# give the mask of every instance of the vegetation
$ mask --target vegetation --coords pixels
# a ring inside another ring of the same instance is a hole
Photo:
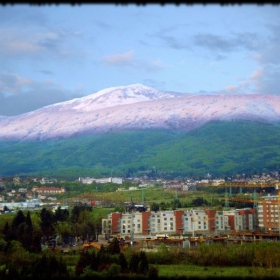
[[[33,278],[54,279],[82,279],[86,278],[103,279],[175,279],[186,279],[192,277],[202,278],[217,277],[248,277],[252,278],[277,277],[280,272],[280,244],[276,242],[266,242],[235,244],[223,244],[217,243],[201,244],[196,248],[167,247],[162,242],[157,251],[146,252],[137,246],[120,247],[119,242],[115,237],[107,246],[101,245],[100,251],[95,248],[76,250],[70,248],[67,254],[63,253],[49,244],[48,248],[42,248],[43,240],[51,241],[53,235],[61,235],[64,242],[69,242],[69,236],[77,234],[87,236],[92,214],[95,210],[88,207],[75,207],[69,214],[67,210],[58,209],[55,214],[44,208],[38,213],[32,213],[19,211],[13,215],[8,214],[2,216],[9,216],[9,221],[6,221],[4,227],[0,226],[0,279],[29,279]],[[31,239],[25,238],[25,232],[29,232]],[[63,229],[56,226],[60,223],[65,223]],[[92,223],[91,233],[97,232]],[[78,227],[81,232],[76,232]]]
[[[240,172],[254,174],[274,169],[279,169],[280,157],[279,151],[280,139],[279,125],[271,125],[246,121],[242,122],[214,122],[189,132],[161,130],[133,131],[120,132],[112,134],[79,136],[68,139],[63,139],[44,141],[1,141],[0,150],[1,156],[0,160],[1,176],[26,175],[62,176],[70,178],[76,178],[80,176],[106,177],[110,175],[128,177],[133,176],[146,175],[151,178],[156,176],[160,177],[171,178],[178,176],[201,176],[209,172],[214,175],[232,175]]]

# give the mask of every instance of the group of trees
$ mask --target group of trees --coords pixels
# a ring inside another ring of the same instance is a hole
[[[96,223],[91,217],[92,208],[87,206],[76,206],[70,212],[59,208],[54,212],[44,208],[39,213],[18,211],[16,215],[2,215],[11,219],[0,225],[0,279],[15,278],[45,278],[94,277],[95,279],[119,277],[127,278],[131,277],[158,278],[158,265],[167,264],[191,264],[203,266],[244,266],[258,268],[267,268],[270,273],[274,267],[280,267],[280,244],[273,242],[243,243],[242,245],[213,243],[209,244],[200,244],[195,250],[186,248],[167,248],[162,242],[156,252],[145,252],[136,246],[121,247],[116,237],[106,246],[101,245],[100,250],[93,248],[76,251],[69,247],[69,253],[65,254],[58,249],[48,248],[41,248],[42,239],[51,239],[54,234],[64,232],[65,237],[78,233],[83,234],[88,234],[88,230],[97,233]]]
[[[42,241],[47,243],[52,240],[63,243],[68,244],[70,239],[76,237],[83,241],[91,237],[95,239],[97,234],[99,233],[101,221],[96,219],[91,215],[92,207],[90,206],[83,205],[81,206],[74,206],[71,211],[71,213],[69,213],[68,209],[61,209],[60,207],[54,212],[50,209],[43,208],[39,213],[32,213],[32,219],[30,212],[25,213],[21,210],[19,210],[11,221],[6,221],[2,229],[0,228],[1,235],[6,242],[16,240],[20,242],[25,249],[31,252],[35,251],[37,252],[41,251],[41,245]]]
[[[96,251],[96,249],[87,250],[82,252],[75,268],[75,276],[86,276],[101,275],[111,277],[118,275],[150,275],[157,275],[157,271],[154,267],[150,267],[146,255],[146,253],[142,251],[138,252],[129,252],[132,254],[125,254],[120,250],[119,241],[115,237],[110,244],[105,248],[102,244],[99,251]]]
[[[41,247],[43,243],[53,241],[54,235],[56,240],[61,234],[61,240],[68,241],[68,236],[79,236],[81,241],[89,237],[95,238],[98,233],[98,222],[93,219],[91,213],[93,208],[84,204],[80,206],[74,206],[70,213],[67,209],[58,208],[55,212],[49,209],[43,208],[40,212],[36,213],[24,212],[20,210],[14,215],[10,215],[11,219],[5,222],[4,226],[0,226],[0,279],[7,277],[12,278],[38,277],[42,278],[65,277],[73,276],[77,277],[90,275],[94,273],[101,276],[114,276],[121,273],[127,275],[133,273],[147,275],[149,268],[146,256],[144,252],[131,254],[131,258],[125,257],[121,251],[118,240],[115,238],[106,248],[102,245],[100,250],[94,249],[83,249],[80,253],[69,250],[75,260],[70,266],[66,259],[67,259],[60,250],[53,247],[46,248]]]
[[[170,203],[161,202],[159,203],[155,202],[151,203],[150,209],[152,210],[150,211],[164,211],[171,208],[171,209],[175,210],[174,209],[190,207],[195,207],[206,206],[210,204],[209,201],[208,201],[202,197],[196,197],[198,198],[194,198],[191,202],[187,203],[182,203],[179,198],[174,198],[174,200],[170,201]],[[218,202],[217,205],[219,205]]]

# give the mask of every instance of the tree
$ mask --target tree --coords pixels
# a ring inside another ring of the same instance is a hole
[[[81,275],[84,271],[86,267],[90,265],[90,256],[88,252],[89,251],[83,251],[80,255],[80,257],[77,264],[75,269],[75,273],[77,276]]]
[[[25,222],[20,224],[18,228],[18,238],[23,245],[23,246],[26,250],[30,250],[32,246],[33,240],[33,227],[30,215],[30,214],[29,210],[25,219]]]
[[[198,207],[204,205],[202,204],[207,205],[208,205],[208,201],[203,199],[202,197],[198,197],[198,198],[192,200],[192,202],[193,206]]]
[[[121,252],[119,255],[119,257],[118,262],[121,267],[121,271],[123,272],[127,272],[126,271],[128,267],[128,264],[125,257],[124,258],[124,254]]]
[[[108,245],[106,252],[113,254],[119,254],[120,252],[120,248],[118,239],[116,237],[109,243],[109,247]]]
[[[90,261],[89,260],[90,264],[90,269],[95,271],[99,270],[98,269],[99,262],[97,257],[95,253],[95,250],[92,250],[90,253],[89,257]]]
[[[138,255],[134,253],[131,258],[129,264],[129,269],[131,273],[137,273],[138,271],[138,267],[140,260],[140,259]]]
[[[43,234],[47,236],[47,238],[52,235],[54,231],[53,224],[53,213],[45,208],[44,207],[41,211],[40,215],[41,219],[41,227]]]
[[[41,237],[38,233],[34,233],[32,243],[32,247],[31,245],[30,251],[35,252],[41,252],[42,249],[41,244]]]
[[[30,230],[33,231],[33,226],[30,215],[30,213],[28,210],[26,217],[26,223]]]
[[[25,218],[24,214],[22,210],[19,210],[13,220],[12,225],[13,230],[17,230],[17,228],[18,228],[20,224],[25,222]]]
[[[151,204],[151,211],[155,211],[155,212],[159,211],[159,204],[154,202]]]
[[[3,231],[5,241],[10,241],[15,239],[16,237],[15,233],[12,229],[12,228],[6,220]]]
[[[141,250],[139,258],[140,261],[138,267],[138,273],[142,274],[146,274],[149,270],[149,264],[147,259],[146,254],[143,250],[142,252]]]
[[[60,205],[57,210],[55,212],[53,218],[54,222],[58,222],[58,221],[62,222],[63,221],[67,221],[67,220],[69,217],[69,211],[66,209],[61,209]]]

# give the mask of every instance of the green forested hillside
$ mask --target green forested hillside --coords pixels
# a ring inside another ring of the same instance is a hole
[[[81,136],[63,140],[56,140],[36,142],[32,141],[0,141],[0,176],[26,175],[63,176],[67,177],[88,176],[100,177],[109,175],[118,176],[132,176],[142,174],[152,176],[156,174],[171,178],[178,175],[189,176],[199,176],[210,173],[216,176],[224,176],[239,173],[254,173],[269,170],[278,170],[280,166],[280,126],[249,122],[215,122],[189,132],[179,132],[158,130],[130,131],[111,134]]]

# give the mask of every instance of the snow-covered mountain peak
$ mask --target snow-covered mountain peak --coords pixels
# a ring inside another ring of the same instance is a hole
[[[11,139],[35,139],[64,138],[87,133],[93,134],[134,129],[146,129],[153,128],[190,130],[213,121],[227,121],[240,120],[260,121],[270,123],[280,123],[280,96],[272,95],[200,95],[161,91],[139,84],[108,88],[87,96],[47,106],[25,114],[0,120],[0,138]]]
[[[48,107],[55,106],[57,109],[57,106],[64,110],[69,109],[77,111],[88,112],[96,110],[103,109],[109,107],[124,105],[147,101],[157,100],[165,98],[172,98],[178,95],[175,94],[157,90],[153,88],[140,84],[133,84],[126,86],[110,87],[84,97],[74,99],[69,101],[63,102],[48,106]]]

